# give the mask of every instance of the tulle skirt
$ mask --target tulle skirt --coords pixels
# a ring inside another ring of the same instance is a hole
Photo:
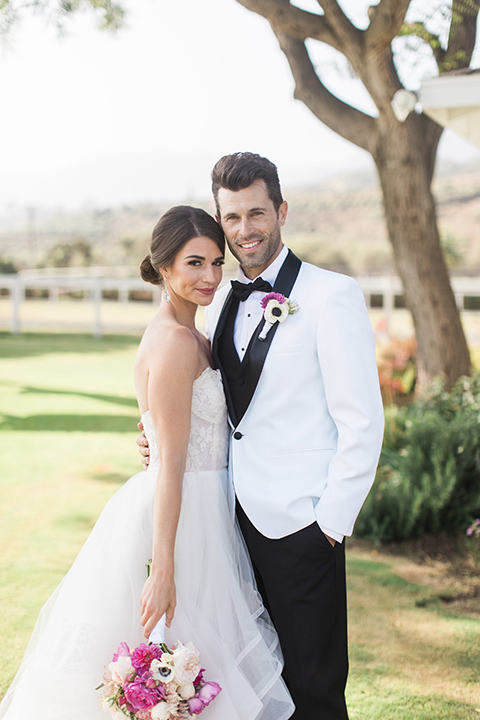
[[[153,509],[156,473],[152,471],[134,475],[109,501],[72,567],[41,611],[26,653],[16,677],[0,706],[0,719],[6,720],[102,720],[108,717],[100,707],[97,687],[102,681],[103,673],[119,643],[125,640],[131,648],[145,641],[140,623],[140,594],[146,578],[146,563],[151,556]],[[282,663],[278,639],[256,589],[251,566],[241,535],[231,516],[228,500],[229,485],[226,471],[206,471],[198,473],[186,473],[175,550],[175,574],[177,605],[171,628],[166,631],[166,644],[194,642],[199,651],[206,679],[220,683],[223,692],[202,712],[202,720],[287,720],[295,709],[281,676]]]

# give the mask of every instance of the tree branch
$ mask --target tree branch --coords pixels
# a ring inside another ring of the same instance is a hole
[[[363,31],[356,27],[345,14],[336,0],[316,0],[323,10],[327,21],[340,42],[341,46],[341,51],[346,54],[350,52],[356,53],[360,52],[363,45]]]
[[[378,49],[382,49],[388,46],[401,29],[403,23],[408,9],[412,0],[380,0],[379,5],[369,7],[369,14],[370,22],[369,26],[365,32],[366,44],[366,48]]]
[[[452,17],[449,34],[447,50],[442,64],[439,68],[440,72],[469,67],[476,41],[477,19],[480,8],[480,0],[453,0],[452,9]]]
[[[431,47],[435,59],[439,68],[443,62],[446,54],[446,49],[442,48],[439,36],[432,33],[427,30],[423,22],[417,21],[419,22],[405,23],[399,31],[399,36],[415,36],[421,39]]]
[[[275,25],[281,32],[286,32],[302,41],[308,38],[315,39],[328,44],[342,52],[342,47],[339,39],[333,31],[329,23],[325,17],[308,12],[291,5],[289,0],[236,0],[244,7],[262,16]]]
[[[349,141],[372,153],[376,139],[376,120],[351,106],[341,101],[326,88],[317,76],[305,46],[304,42],[285,33],[279,28],[272,25],[282,50],[285,54],[289,63],[295,82],[295,88],[294,97],[304,102],[317,118],[331,129]]]

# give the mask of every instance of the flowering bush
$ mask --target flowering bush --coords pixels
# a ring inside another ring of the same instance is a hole
[[[359,515],[355,534],[380,541],[399,540],[418,537],[425,533],[463,530],[480,511],[480,375],[461,378],[449,393],[443,383],[437,379],[422,398],[404,407],[387,406],[385,440],[375,483]]]
[[[179,643],[172,651],[165,645],[141,644],[131,652],[127,644],[123,642],[119,646],[105,672],[101,702],[102,708],[116,720],[174,720],[182,718],[187,720],[202,712],[221,690],[217,683],[204,680],[198,652],[192,643],[185,645]]]
[[[470,377],[465,376],[459,379],[450,392],[447,392],[445,388],[445,382],[440,378],[435,379],[431,384],[424,395],[418,402],[418,408],[420,412],[433,411],[438,413],[447,420],[451,420],[457,415],[462,412],[471,413],[476,416],[480,423],[480,373],[476,373]]]
[[[389,345],[380,350],[377,363],[381,390],[384,404],[389,405],[395,404],[401,405],[413,397],[416,379],[416,340],[405,340],[393,339]]]
[[[470,537],[480,537],[480,519],[476,518],[473,522],[468,528],[466,532],[466,535]]]

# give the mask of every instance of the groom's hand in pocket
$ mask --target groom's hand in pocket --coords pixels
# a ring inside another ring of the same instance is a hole
[[[335,546],[336,542],[336,540],[330,537],[324,533],[325,536],[332,546],[333,547]]]
[[[143,423],[140,421],[137,425],[138,429],[142,431],[141,434],[137,437],[136,442],[139,448],[142,459],[143,470],[147,470],[150,460],[150,451],[148,441],[145,435]]]

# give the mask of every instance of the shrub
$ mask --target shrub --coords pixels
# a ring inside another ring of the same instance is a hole
[[[424,398],[401,409],[393,407],[387,409],[385,441],[375,484],[358,518],[356,529],[357,535],[381,541],[399,540],[418,537],[426,533],[463,530],[480,511],[480,375],[469,378],[461,378],[450,393],[445,392],[443,383],[436,380]]]
[[[412,399],[416,380],[416,345],[415,340],[405,340],[393,339],[389,344],[381,349],[378,358],[378,366],[380,385],[384,404],[388,406],[394,404],[403,404]]]

